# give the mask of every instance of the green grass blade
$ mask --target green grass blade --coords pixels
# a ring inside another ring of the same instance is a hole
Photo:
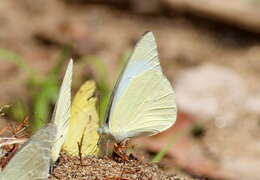
[[[157,153],[153,159],[150,161],[153,163],[157,163],[161,161],[168,152],[180,139],[180,138],[185,136],[189,133],[190,129],[188,127],[187,129],[181,130],[179,131],[181,132],[177,132],[176,135],[175,135],[171,138],[169,142],[161,151]]]
[[[20,56],[13,52],[6,49],[0,48],[0,56],[1,60],[3,60],[13,63],[17,65],[25,71],[29,73],[29,75],[35,75],[36,73],[33,68],[29,66],[25,60]]]
[[[34,120],[32,126],[32,131],[34,132],[48,123],[51,116],[52,105],[54,105],[58,96],[59,88],[60,84],[59,82],[61,71],[63,70],[65,62],[68,61],[70,52],[70,48],[69,46],[65,46],[62,50],[57,61],[57,63],[53,68],[42,81],[41,83],[37,85],[33,84],[34,93],[33,100],[34,98],[34,103],[33,105],[35,114],[34,115]]]
[[[151,160],[151,163],[156,163],[160,162],[167,153],[173,146],[176,142],[177,142],[176,137],[173,137],[171,141],[165,146],[167,147],[164,147],[161,151],[157,153],[155,157]]]

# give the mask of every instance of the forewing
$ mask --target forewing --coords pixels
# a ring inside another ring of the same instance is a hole
[[[73,69],[73,62],[74,61],[70,60],[62,83],[58,98],[52,118],[52,123],[55,123],[57,127],[57,135],[52,150],[52,163],[53,163],[58,159],[61,148],[64,143],[68,129],[70,115],[71,97],[71,85]]]
[[[49,168],[50,168],[51,149],[56,133],[56,128],[53,124],[48,126],[45,128],[41,129],[32,136],[29,141],[25,143],[10,161],[0,175],[0,180],[33,180],[48,179]]]
[[[99,119],[98,114],[96,108],[96,104],[97,100],[96,97],[93,97],[96,87],[95,81],[88,81],[82,85],[79,90],[75,96],[72,104],[70,121],[69,130],[64,144],[63,149],[73,155],[78,155],[79,153],[78,143],[81,143],[81,152],[83,156],[88,155],[92,155],[97,154],[99,150],[97,146],[99,135],[97,131],[99,127]],[[82,143],[80,142],[83,137]]]
[[[107,123],[110,124],[111,118],[111,114],[113,114],[113,112],[118,101],[125,92],[128,89],[131,82],[135,77],[149,70],[153,69],[157,71],[161,71],[160,63],[158,58],[157,45],[154,36],[152,32],[147,32],[138,42],[135,47],[133,52],[127,64],[122,72],[118,81],[117,82],[110,99],[110,103],[106,119],[107,119]]]

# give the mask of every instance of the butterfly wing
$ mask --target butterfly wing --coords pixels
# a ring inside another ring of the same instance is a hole
[[[42,129],[41,129],[32,136],[29,141],[25,143],[10,161],[1,173],[0,178],[2,180],[31,180],[48,179],[48,175],[50,166],[51,152],[51,147],[55,138],[56,132],[56,127],[53,125],[49,125]]]
[[[124,68],[120,75],[120,77],[116,84],[111,96],[108,111],[106,115],[106,122],[107,124],[110,118],[110,113],[114,110],[114,106],[116,105],[118,100],[127,89],[128,88],[130,84],[132,79],[137,75],[142,73],[150,69],[154,69],[160,71],[161,71],[160,63],[158,57],[157,46],[152,32],[147,32],[138,42],[131,56],[128,61],[127,65]]]
[[[73,155],[78,155],[79,152],[78,143],[80,143],[82,137],[81,152],[83,156],[90,155],[96,155],[99,150],[97,146],[98,141],[99,137],[97,131],[99,127],[99,119],[98,114],[96,109],[96,105],[97,99],[93,96],[96,89],[96,85],[94,81],[87,81],[81,86],[74,99],[72,104],[69,130],[64,144],[63,149]]]
[[[152,32],[147,32],[137,44],[131,57],[123,72],[118,84],[117,84],[109,111],[108,118],[107,116],[108,122],[109,130],[113,137],[118,141],[120,141],[127,138],[148,135],[152,135],[165,130],[171,126],[175,122],[177,113],[176,106],[175,95],[171,85],[167,78],[163,75],[158,56],[157,46]]]
[[[70,60],[62,83],[57,102],[55,108],[52,118],[52,123],[56,124],[57,128],[57,133],[55,142],[52,148],[52,163],[56,162],[57,158],[58,159],[61,148],[64,143],[68,129],[69,123],[70,114],[71,98],[71,85],[73,69],[73,62],[74,61]]]

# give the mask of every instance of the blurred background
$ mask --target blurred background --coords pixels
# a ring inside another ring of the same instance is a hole
[[[161,134],[154,137],[137,139],[133,143],[141,153],[156,162],[167,172],[180,173],[186,176],[199,177],[206,177],[210,179],[241,180],[253,180],[260,179],[260,40],[260,0],[232,0],[228,1],[192,0],[53,0],[0,0],[0,106],[8,105],[12,107],[1,110],[7,115],[0,117],[0,128],[5,127],[7,122],[21,122],[29,115],[31,130],[42,127],[50,118],[65,67],[70,57],[75,59],[75,67],[73,83],[74,94],[81,84],[88,79],[95,79],[98,85],[98,95],[101,99],[99,104],[100,112],[102,118],[112,88],[124,63],[131,52],[137,40],[147,31],[153,31],[157,40],[162,67],[175,88],[178,106],[178,119],[174,127]]]

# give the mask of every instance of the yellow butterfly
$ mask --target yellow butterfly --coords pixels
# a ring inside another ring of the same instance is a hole
[[[96,85],[94,81],[87,81],[82,85],[74,98],[71,109],[71,116],[69,124],[69,129],[63,148],[65,150],[72,155],[79,155],[79,143],[81,147],[81,152],[83,156],[90,155],[96,155],[99,153],[99,149],[97,145],[98,139],[99,139],[99,135],[97,131],[99,127],[99,119],[96,107],[97,98],[93,96],[96,89]]]

